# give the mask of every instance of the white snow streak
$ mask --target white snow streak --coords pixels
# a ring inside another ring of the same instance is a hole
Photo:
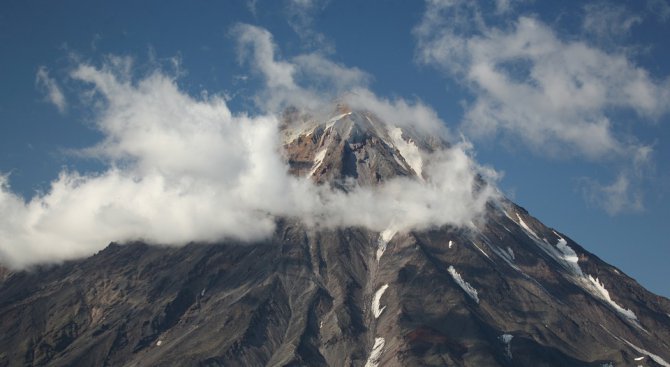
[[[327,148],[324,148],[315,154],[313,166],[307,177],[310,177],[314,175],[319,167],[320,167],[327,152]]]
[[[380,234],[378,241],[378,245],[377,249],[376,256],[378,262],[385,251],[387,247],[388,242],[393,238],[397,231],[391,229],[387,229],[383,231]]]
[[[555,247],[548,243],[546,239],[542,240],[526,225],[517,213],[520,222],[520,226],[527,232],[531,234],[534,241],[544,252],[555,260],[565,269],[578,280],[584,277],[584,275],[578,263],[578,257],[575,251],[570,247],[565,240],[556,234],[560,238]]]
[[[578,264],[579,258],[575,251],[568,245],[566,240],[561,237],[555,232],[554,232],[559,238],[559,239],[555,247],[561,253],[557,253],[558,257],[557,260],[561,263],[575,275],[583,276],[583,272]]]
[[[609,293],[602,283],[600,282],[598,278],[594,278],[589,274],[587,278],[592,286],[591,288],[593,292],[592,293],[609,304],[618,312],[624,316],[632,320],[637,320],[637,316],[630,309],[625,309],[619,305],[611,299]]]
[[[511,342],[513,338],[513,335],[509,334],[504,334],[500,336],[500,340],[505,344],[505,350],[508,357],[508,358],[512,359],[511,346]]]
[[[387,243],[394,237],[397,231],[395,230],[389,229],[385,229],[387,230],[382,231],[380,235],[383,241],[384,241]]]
[[[519,225],[525,230],[529,233],[533,235],[532,236],[539,239],[539,236],[524,222],[518,213],[516,213],[517,217],[519,221]]]
[[[382,296],[388,287],[389,287],[388,284],[385,284],[377,290],[373,298],[372,305],[372,310],[375,317],[375,319],[379,317],[386,307],[387,306],[384,306],[380,308],[380,301]]]
[[[453,266],[449,266],[448,270],[451,275],[458,285],[476,302],[479,303],[478,293],[476,289],[473,288],[470,284],[463,280],[461,276],[455,269]]]
[[[512,250],[508,246],[508,252],[494,245],[491,245],[487,240],[487,244],[489,248],[501,258],[511,267],[517,271],[521,273],[526,277],[530,277],[521,270],[521,269],[514,264],[514,254]]]
[[[327,129],[333,126],[335,123],[343,118],[352,114],[352,112],[348,112],[332,117],[326,124],[326,129]]]
[[[523,274],[524,276],[529,278],[530,277],[526,274],[519,268],[514,264],[515,256],[514,251],[508,246],[506,250],[492,244],[490,240],[486,236],[482,234],[481,240],[487,245],[487,247],[491,250],[501,258],[511,267],[517,271]]]
[[[567,245],[567,241],[559,235],[554,230],[554,234],[559,238],[558,242],[555,246],[564,254],[563,259],[569,262],[576,263],[578,262],[578,257],[576,253],[572,248]]]
[[[655,362],[662,366],[666,367],[670,367],[670,363],[669,363],[659,356],[649,352],[648,351],[633,344],[624,338],[623,341],[625,342],[634,349],[638,352],[642,354],[645,354]]]
[[[405,161],[404,163],[399,156],[395,154],[393,154],[393,157],[396,163],[400,166],[404,166],[405,165]]]
[[[379,364],[384,345],[385,345],[385,339],[378,336],[375,341],[373,348],[369,357],[364,367],[377,367]]]
[[[451,249],[453,245],[454,244],[452,240],[450,240],[448,244],[448,248]]]
[[[473,245],[485,256],[490,259],[489,255],[474,242],[473,241]]]
[[[608,304],[616,311],[627,318],[636,326],[644,330],[641,325],[637,322],[637,317],[633,311],[624,308],[612,300],[607,290],[601,282],[596,278],[595,279],[590,275],[585,275],[579,265],[579,258],[577,254],[558,233],[554,231],[554,234],[558,237],[558,241],[556,245],[552,247],[546,240],[540,240],[536,233],[532,231],[525,222],[521,219],[520,215],[516,213],[520,226],[527,232],[532,234],[534,242],[547,254],[553,258],[574,276],[574,281],[597,298],[603,300]]]
[[[389,130],[389,135],[392,139],[394,145],[410,167],[412,168],[419,178],[422,178],[422,171],[423,163],[420,151],[413,141],[405,141],[402,137],[402,130],[399,128],[394,128]]]
[[[554,234],[558,237],[558,241],[555,246],[551,246],[546,240],[542,241],[536,238],[535,243],[549,255],[555,259],[560,264],[574,276],[574,281],[584,289],[589,292],[597,298],[602,300],[609,304],[613,309],[633,322],[635,326],[642,328],[637,321],[637,317],[631,310],[623,308],[611,299],[609,293],[601,282],[596,277],[595,279],[590,275],[584,274],[579,264],[579,258],[577,254],[567,243],[567,241],[554,231]]]
[[[640,357],[634,358],[635,361],[640,361],[644,359],[646,357],[642,356]]]
[[[511,260],[515,260],[515,256],[514,252],[512,248],[508,246],[507,249],[509,255],[511,259]]]

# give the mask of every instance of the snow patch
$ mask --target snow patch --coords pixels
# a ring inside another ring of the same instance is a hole
[[[591,285],[590,289],[593,291],[592,293],[601,299],[605,301],[610,305],[618,312],[624,316],[632,320],[637,320],[637,316],[630,309],[625,309],[612,300],[607,290],[597,277],[595,279],[589,274],[587,278]]]
[[[559,256],[562,263],[576,275],[583,276],[582,270],[578,264],[579,258],[577,254],[567,243],[567,241],[554,232],[559,238],[559,239],[555,247],[560,252]]]
[[[396,154],[393,154],[393,157],[396,163],[400,166],[404,166],[405,165],[405,161],[404,163]]]
[[[498,207],[501,212],[509,219],[514,222],[514,220],[510,215],[505,208],[501,207]]]
[[[422,169],[423,163],[420,150],[417,147],[412,140],[406,141],[402,138],[402,130],[398,127],[389,130],[389,135],[393,141],[394,146],[397,148],[400,154],[411,168],[412,168],[419,178],[422,178]]]
[[[535,243],[547,254],[552,257],[573,276],[574,282],[593,295],[609,304],[614,310],[628,319],[633,324],[640,329],[645,330],[637,321],[637,316],[630,310],[624,308],[614,302],[602,283],[598,280],[589,275],[584,274],[579,264],[579,258],[577,254],[567,243],[567,241],[554,231],[554,233],[558,238],[558,243],[554,246],[550,245],[546,240],[542,241],[537,238],[534,238]]]
[[[556,246],[563,255],[563,259],[568,262],[577,263],[579,259],[576,253],[572,248],[567,245],[567,241],[555,232],[553,233],[559,238],[558,242]]]
[[[625,342],[639,353],[647,355],[650,358],[655,362],[660,365],[666,367],[670,367],[670,363],[669,363],[659,356],[652,353],[648,351],[633,344],[624,338],[623,341]]]
[[[382,231],[380,235],[382,240],[388,243],[395,235],[397,231],[395,230],[389,229],[385,229],[387,230]]]
[[[162,340],[158,340],[156,343],[156,346],[161,346],[162,342]]]
[[[640,357],[634,358],[635,361],[640,361],[644,359],[646,357],[642,356]]]
[[[511,247],[507,247],[507,250],[509,255],[511,259],[511,260],[515,260],[515,256],[514,252]]]
[[[315,155],[312,168],[307,177],[312,177],[316,172],[321,165],[325,156],[327,152],[326,148],[321,149],[323,150],[318,151]]]
[[[290,143],[294,141],[301,136],[305,135],[309,136],[313,134],[318,125],[317,121],[313,120],[304,120],[302,121],[293,121],[290,128],[284,129],[283,139],[284,143]]]
[[[530,279],[530,277],[514,264],[515,256],[513,250],[509,247],[507,247],[507,250],[501,248],[497,246],[492,244],[490,240],[486,236],[482,234],[481,240],[488,246],[488,248],[501,258],[511,267],[522,274],[526,277]]]
[[[451,249],[453,245],[454,244],[452,240],[450,240],[448,244],[448,248]]]
[[[448,271],[459,286],[477,303],[479,303],[478,293],[476,289],[473,288],[470,284],[463,280],[461,276],[455,269],[453,266],[449,266]]]
[[[388,284],[385,284],[377,290],[373,298],[372,305],[372,310],[375,318],[379,317],[386,307],[387,306],[384,306],[380,308],[380,301],[382,296],[388,287],[389,287]]]
[[[541,240],[532,232],[534,236],[532,238],[538,247],[555,260],[572,275],[578,279],[582,279],[584,275],[578,263],[578,256],[574,250],[570,247],[564,239],[557,235],[559,240],[556,246],[553,246],[545,240]],[[523,224],[522,227],[528,227]],[[530,232],[530,229],[526,230]]]
[[[378,245],[377,249],[376,256],[378,262],[385,251],[387,247],[388,242],[393,238],[397,231],[391,229],[387,229],[383,231],[380,234],[378,241]]]
[[[523,271],[514,264],[514,256],[513,252],[506,251],[494,245],[492,245],[488,242],[486,242],[490,249],[506,262],[508,265],[525,276],[525,277],[529,278],[528,274],[523,273]],[[512,250],[509,248],[508,246],[508,250]]]
[[[490,259],[489,255],[484,251],[474,242],[473,241],[473,245],[485,256]]]
[[[508,358],[512,359],[511,346],[511,342],[513,338],[513,335],[509,334],[504,334],[500,336],[500,340],[505,344],[505,351]]]
[[[517,212],[516,215],[519,221],[519,225],[527,232],[531,234],[534,238],[539,239],[539,237],[523,220]]]
[[[375,338],[375,342],[373,348],[367,361],[364,367],[377,367],[379,364],[384,345],[385,345],[385,339],[380,337]]]
[[[326,124],[326,129],[327,129],[333,126],[335,123],[343,118],[352,114],[352,112],[348,112],[332,117]]]

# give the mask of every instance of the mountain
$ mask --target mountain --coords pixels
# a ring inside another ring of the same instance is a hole
[[[258,243],[191,244],[177,248],[134,243],[112,244],[90,258],[16,272],[0,268],[0,366],[535,366],[670,366],[670,301],[645,290],[636,281],[589,252],[562,233],[546,226],[509,200],[489,201],[483,218],[470,226],[444,226],[421,231],[377,232],[362,227],[322,228],[307,225],[295,218],[278,218],[274,236]],[[283,117],[284,156],[292,174],[346,191],[355,186],[376,186],[399,176],[422,181],[424,174],[419,151],[430,152],[449,145],[439,136],[424,137],[408,128],[391,128],[373,114],[339,105],[333,114],[321,119],[290,108]]]

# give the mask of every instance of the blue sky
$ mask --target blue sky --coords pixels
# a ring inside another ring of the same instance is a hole
[[[428,105],[456,138],[462,135],[473,143],[476,160],[504,174],[498,185],[506,194],[545,223],[570,236],[588,250],[628,273],[655,293],[670,296],[669,244],[666,231],[670,210],[670,127],[670,50],[667,39],[670,32],[670,4],[665,0],[633,1],[558,2],[508,1],[469,2],[449,1],[254,1],[143,2],[5,1],[0,7],[0,171],[7,176],[11,190],[27,199],[49,192],[61,172],[100,172],[108,162],[80,151],[106,138],[99,124],[98,100],[87,86],[88,77],[73,77],[73,71],[84,65],[102,66],[129,62],[129,80],[138,81],[157,70],[173,79],[183,93],[198,98],[204,95],[221,97],[232,113],[264,114],[268,108],[257,101],[267,93],[269,73],[244,47],[241,37],[252,31],[258,36],[250,41],[256,48],[266,33],[272,37],[275,65],[309,66],[302,56],[315,55],[341,68],[353,80],[333,87],[337,80],[295,75],[296,82],[316,92],[346,92],[349,85],[362,85],[378,97]]]

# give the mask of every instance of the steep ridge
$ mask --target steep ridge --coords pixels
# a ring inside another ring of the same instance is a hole
[[[395,232],[390,230],[379,233],[360,227],[332,229],[309,227],[292,218],[278,218],[274,236],[260,243],[191,244],[180,249],[139,244],[112,245],[90,258],[6,275],[0,286],[0,366],[30,365],[239,366],[670,366],[670,301],[650,292],[561,233],[546,226],[508,200],[489,204],[484,217],[467,227],[445,226],[424,231]],[[421,138],[418,133],[388,125],[368,111],[353,111],[341,104],[328,118],[319,118],[293,110],[286,111],[282,133],[291,173],[345,191],[355,185],[378,185],[397,176],[423,180],[420,150],[429,152],[447,145],[438,137]]]

